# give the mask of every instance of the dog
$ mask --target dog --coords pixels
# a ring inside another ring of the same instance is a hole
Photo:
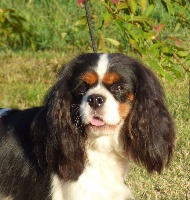
[[[134,199],[129,189],[124,182],[124,177],[130,160],[146,168],[149,173],[156,172],[160,173],[171,161],[174,148],[175,133],[173,121],[167,109],[163,90],[157,78],[151,71],[138,61],[123,54],[118,53],[113,54],[89,53],[77,56],[59,71],[57,80],[46,96],[43,105],[23,110],[13,109],[0,109],[0,200],[117,200]]]

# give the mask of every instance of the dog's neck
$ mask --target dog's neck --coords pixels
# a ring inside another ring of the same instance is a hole
[[[87,167],[88,165],[92,166],[96,166],[98,168],[105,168],[106,172],[106,168],[113,167],[117,170],[121,172],[122,176],[124,176],[125,171],[126,173],[126,167],[127,169],[126,163],[128,163],[128,156],[124,150],[123,144],[122,141],[121,136],[118,132],[114,134],[110,135],[105,135],[100,137],[90,136],[88,137],[86,145],[88,159],[87,160]]]
[[[57,195],[61,195],[63,200],[72,199],[83,200],[87,200],[91,199],[93,200],[100,199],[98,200],[117,199],[125,199],[132,196],[128,188],[124,183],[124,175],[125,175],[128,162],[128,159],[126,155],[124,155],[123,146],[120,140],[122,140],[117,133],[114,135],[94,136],[88,136],[86,143],[87,158],[84,170],[78,180],[74,182],[66,182],[60,187],[61,191],[56,189],[53,196],[54,196],[53,200],[57,198]],[[58,187],[57,184],[56,177],[54,177],[54,182],[53,189]]]

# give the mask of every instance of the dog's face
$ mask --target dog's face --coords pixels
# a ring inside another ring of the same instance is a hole
[[[74,84],[70,84],[72,93],[74,97],[73,100],[73,108],[71,113],[74,117],[74,123],[80,118],[80,122],[78,125],[82,124],[88,134],[92,134],[97,136],[108,135],[116,133],[120,130],[132,107],[135,98],[135,94],[134,75],[130,68],[126,67],[124,63],[117,59],[113,57],[106,54],[101,54],[94,59],[92,63],[85,62],[79,64],[82,65],[74,69],[73,74],[70,80],[75,80]],[[80,67],[80,73],[78,71]]]

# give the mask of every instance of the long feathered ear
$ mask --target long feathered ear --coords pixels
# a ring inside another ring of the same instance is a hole
[[[83,170],[84,166],[85,158],[85,151],[84,147],[85,141],[85,137],[73,124],[71,118],[70,110],[72,102],[72,96],[69,90],[68,85],[68,81],[69,75],[62,70],[59,77],[57,82],[52,88],[47,96],[45,101],[44,106],[41,111],[36,118],[34,122],[33,127],[34,141],[36,146],[35,151],[40,165],[48,170],[52,170],[62,178],[65,180],[76,180]]]
[[[145,67],[140,64],[141,63],[136,62],[133,67],[136,77],[136,88],[135,101],[130,115],[127,120],[126,125],[128,129],[124,136],[125,138],[125,145],[128,151],[130,151],[132,157],[135,162],[139,164],[143,164],[147,169],[150,172],[156,171],[160,173],[165,165],[169,164],[171,160],[174,146],[175,133],[174,132],[174,125],[169,113],[166,107],[164,94],[161,86],[159,82],[152,72]]]

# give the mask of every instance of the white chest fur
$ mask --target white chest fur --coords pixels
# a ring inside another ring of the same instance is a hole
[[[90,146],[93,148],[88,148],[87,153],[88,157],[88,161],[85,168],[83,172],[79,178],[76,182],[64,182],[60,180],[55,176],[53,178],[53,200],[122,200],[131,199],[132,197],[131,193],[127,186],[124,183],[124,176],[126,168],[126,159],[122,157],[116,152],[115,152],[113,148],[105,144],[105,139],[98,142],[98,145]],[[105,145],[104,147],[101,144],[101,143]],[[102,146],[102,148],[99,147]]]

